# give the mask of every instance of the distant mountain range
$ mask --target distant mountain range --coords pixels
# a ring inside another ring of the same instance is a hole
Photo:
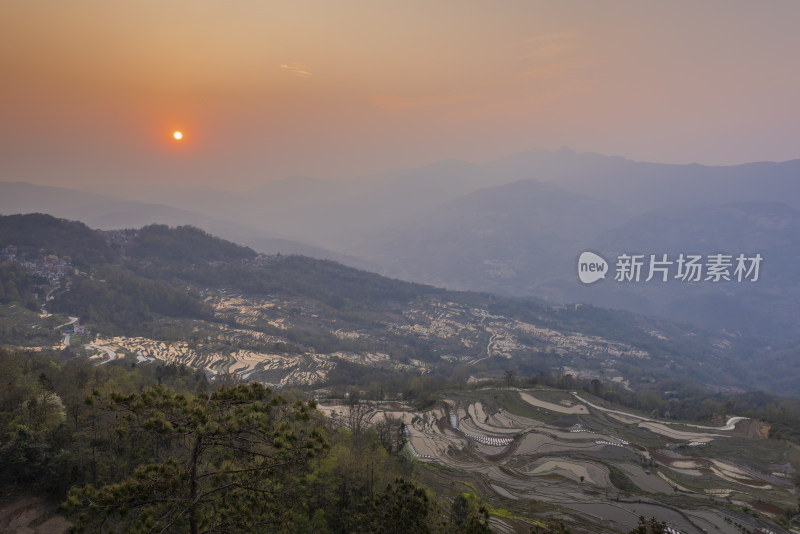
[[[193,225],[264,252],[295,252],[333,260],[395,277],[457,289],[473,289],[507,295],[539,296],[555,303],[586,302],[724,328],[734,334],[755,336],[784,347],[800,340],[800,286],[797,281],[798,213],[800,206],[800,160],[721,167],[645,163],[596,154],[577,154],[565,148],[552,152],[532,150],[480,165],[453,161],[361,179],[343,180],[297,177],[266,183],[249,191],[236,193],[199,189],[138,190],[107,187],[107,197],[73,191],[35,188],[22,184],[0,183],[0,213],[39,211],[77,219],[100,228],[135,226],[156,222]],[[613,266],[618,254],[760,254],[764,257],[760,281],[752,284],[616,283],[611,277],[587,287],[577,280],[577,256],[586,249],[600,253]],[[158,205],[144,201],[158,197]]]
[[[484,290],[506,295],[535,295],[556,302],[585,302],[688,321],[786,342],[800,337],[800,247],[800,213],[785,204],[776,202],[744,202],[657,210],[633,216],[605,201],[590,199],[533,180],[478,191],[456,200],[404,226],[375,234],[358,247],[361,256],[377,264],[389,265],[388,274],[451,288]],[[665,255],[674,262],[681,253],[706,256],[721,253],[732,256],[760,254],[763,258],[758,282],[683,283],[674,279],[675,268],[668,282],[645,282],[646,271],[638,284],[614,282],[615,260],[620,254]],[[598,251],[610,264],[610,277],[588,287],[577,280],[577,257],[584,250]]]

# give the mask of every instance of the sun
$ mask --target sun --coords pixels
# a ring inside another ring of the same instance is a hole
[[[180,131],[174,131],[172,135],[175,140],[179,141],[183,139],[183,133]]]

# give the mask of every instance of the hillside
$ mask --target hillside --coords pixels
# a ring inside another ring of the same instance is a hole
[[[389,279],[328,261],[296,256],[264,256],[189,227],[150,226],[137,230],[99,232],[76,223],[39,215],[0,218],[0,249],[15,246],[16,262],[44,275],[59,265],[62,272],[37,290],[48,298],[43,315],[9,304],[1,308],[9,338],[2,341],[26,346],[43,343],[97,356],[180,363],[203,370],[211,376],[232,375],[276,384],[330,387],[381,380],[398,371],[434,377],[501,377],[507,370],[527,375],[544,372],[615,381],[621,387],[637,389],[675,380],[719,389],[748,390],[771,387],[779,377],[763,369],[753,374],[752,352],[759,349],[756,341],[745,337],[585,305],[553,306],[534,299],[502,298],[486,294],[450,291]],[[791,369],[782,368],[780,377],[784,392],[793,394]],[[71,327],[52,328],[76,316],[80,332],[61,333]]]
[[[748,357],[755,342],[720,332],[584,305],[552,306],[540,301],[454,291],[394,280],[327,261],[297,256],[265,256],[192,227],[149,226],[140,229],[105,232],[39,214],[0,217],[0,249],[4,296],[0,303],[0,339],[4,345],[27,347],[20,352],[0,350],[0,363],[16,385],[5,392],[0,415],[8,440],[0,449],[0,463],[8,466],[0,482],[19,484],[35,492],[43,473],[51,473],[53,495],[68,495],[66,511],[84,527],[107,517],[78,513],[98,497],[116,504],[107,510],[115,522],[147,520],[147,515],[128,515],[125,499],[113,484],[96,490],[80,484],[119,481],[138,489],[136,451],[146,433],[159,432],[170,454],[158,472],[169,484],[172,458],[190,462],[185,437],[201,431],[184,428],[183,402],[205,407],[208,389],[250,381],[237,395],[260,391],[258,383],[275,386],[291,395],[320,398],[325,419],[313,419],[313,431],[331,441],[334,451],[317,450],[325,459],[282,474],[292,477],[307,469],[315,482],[291,483],[299,495],[323,488],[356,488],[346,504],[306,497],[335,525],[347,525],[367,497],[366,462],[346,469],[349,455],[360,446],[370,450],[369,466],[383,465],[382,485],[401,472],[434,492],[440,517],[459,517],[446,509],[462,495],[473,514],[484,505],[486,524],[505,532],[565,523],[575,532],[629,532],[643,513],[682,529],[717,527],[726,533],[735,524],[774,530],[791,521],[797,469],[798,403],[769,393],[735,393],[772,383],[794,393],[790,351],[766,354],[775,365],[754,367]],[[117,438],[88,438],[83,429],[103,421],[105,436],[121,419],[107,415],[121,408],[127,413]],[[201,392],[200,396],[172,396],[161,384]],[[263,514],[280,514],[295,509],[291,500]],[[138,433],[128,434],[128,424],[140,425]],[[208,452],[224,458],[225,446]],[[171,421],[156,431],[155,421]],[[17,453],[33,459],[15,462]],[[160,408],[149,415],[151,402]]]
[[[233,387],[207,381],[204,373],[176,365],[137,365],[121,360],[102,364],[64,352],[17,352],[0,348],[0,368],[10,387],[0,389],[0,529],[64,532],[68,525],[52,500],[64,503],[59,510],[82,531],[118,532],[144,525],[172,525],[180,532],[188,517],[228,532],[252,532],[259,521],[284,522],[302,531],[312,521],[316,532],[385,532],[380,522],[404,523],[401,532],[464,532],[463,523],[471,514],[484,527],[466,532],[525,532],[589,534],[635,532],[638,516],[654,517],[683,532],[754,530],[783,533],[800,519],[795,512],[800,457],[797,439],[800,403],[765,395],[662,398],[648,394],[619,394],[612,385],[543,375],[524,377],[506,375],[504,381],[470,385],[440,384],[433,401],[420,405],[426,394],[424,381],[411,379],[403,401],[383,399],[385,391],[349,389],[348,395],[315,393],[321,402],[301,402],[302,391],[285,387],[279,395],[254,382]],[[369,500],[393,495],[412,507],[388,518]],[[252,498],[286,484],[276,499]],[[208,496],[196,508],[188,506],[197,490]],[[403,496],[403,488],[413,489],[414,500]],[[721,416],[730,410],[742,416]]]
[[[796,472],[787,459],[797,464],[798,447],[786,441],[764,438],[769,429],[765,423],[744,417],[729,417],[704,426],[669,417],[665,420],[600,400],[587,391],[555,390],[544,385],[527,383],[521,387],[496,386],[444,391],[440,402],[429,410],[409,412],[393,403],[371,403],[361,416],[365,424],[379,425],[382,420],[401,419],[408,428],[408,445],[418,462],[423,465],[419,477],[438,492],[477,491],[488,499],[494,513],[509,520],[528,517],[535,511],[567,522],[574,528],[581,524],[591,532],[626,531],[635,527],[640,515],[666,521],[676,532],[735,532],[734,523],[752,532],[783,532],[773,522],[786,526],[796,510]],[[327,415],[353,427],[353,411],[341,403],[327,402],[320,406]]]

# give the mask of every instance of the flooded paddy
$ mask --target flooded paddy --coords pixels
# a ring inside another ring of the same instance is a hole
[[[469,398],[447,399],[433,410],[424,411],[376,409],[366,420],[378,420],[389,415],[405,422],[409,450],[420,461],[444,465],[480,480],[481,495],[488,500],[499,499],[499,503],[523,503],[527,500],[542,502],[561,509],[566,516],[602,522],[607,531],[626,532],[635,527],[640,515],[666,521],[674,530],[689,533],[707,531],[728,532],[732,528],[721,511],[728,497],[752,490],[765,502],[797,502],[790,488],[777,488],[768,482],[775,477],[724,459],[705,457],[699,444],[738,435],[735,420],[724,427],[706,427],[657,421],[623,411],[599,407],[576,396],[568,400],[554,401],[561,393],[538,396],[539,390],[503,390],[503,395],[491,394],[491,390],[478,390]],[[497,399],[514,400],[516,396],[532,410],[525,416],[507,410]],[[538,409],[543,412],[542,421],[533,416]],[[320,406],[324,412],[331,413],[331,407]]]

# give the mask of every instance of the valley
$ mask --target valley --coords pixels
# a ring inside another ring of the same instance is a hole
[[[43,364],[39,388],[49,384],[47,376],[64,368],[82,368],[83,377],[113,377],[116,387],[130,388],[124,373],[214,387],[250,383],[316,400],[331,434],[340,429],[378,440],[415,478],[449,502],[466,495],[487,505],[492,528],[499,532],[526,531],[539,525],[567,524],[575,532],[629,532],[643,515],[666,521],[674,532],[783,532],[778,525],[792,525],[800,460],[797,443],[798,402],[753,390],[755,382],[747,371],[754,341],[739,335],[581,304],[553,305],[534,299],[447,290],[385,278],[328,261],[290,255],[263,255],[188,227],[170,228],[156,225],[136,230],[102,232],[44,216],[0,218],[3,247],[14,246],[15,261],[3,265],[9,274],[3,285],[32,292],[21,300],[0,302],[0,339],[6,347],[32,359],[54,357],[59,363]],[[61,275],[50,281],[24,265],[43,256],[72,260]],[[69,393],[74,413],[79,413],[75,393]],[[763,380],[771,380],[768,369],[761,369]]]

